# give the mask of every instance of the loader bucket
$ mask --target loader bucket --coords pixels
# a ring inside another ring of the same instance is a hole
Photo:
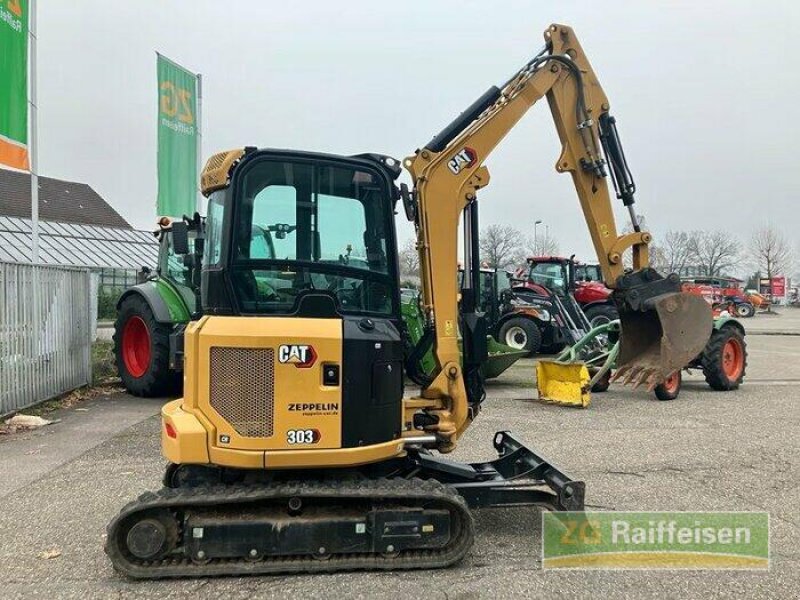
[[[661,294],[650,299],[644,304],[644,310],[620,310],[621,331],[620,336],[620,351],[613,380],[621,380],[624,384],[631,383],[635,386],[646,383],[651,390],[674,372],[683,368],[702,352],[710,338],[713,322],[711,307],[701,296],[677,292]]]
[[[538,360],[536,364],[537,382],[538,395],[540,400],[561,405],[584,407],[588,407],[590,403],[589,383],[591,378],[587,367],[584,362],[562,362],[551,360]]]
[[[491,336],[487,336],[488,357],[486,361],[482,366],[482,373],[485,379],[492,379],[497,377],[509,368],[520,359],[525,357],[529,352],[517,350],[498,342]]]

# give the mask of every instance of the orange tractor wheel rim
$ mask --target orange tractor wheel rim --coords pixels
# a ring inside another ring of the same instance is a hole
[[[150,336],[148,328],[146,324],[142,318],[138,316],[133,316],[125,324],[122,334],[122,355],[123,361],[128,372],[134,377],[138,378],[144,375],[147,371],[149,367],[151,359]]]
[[[677,370],[675,373],[666,378],[662,385],[665,390],[670,393],[674,393],[678,389],[680,381],[680,374]]]
[[[732,380],[737,379],[741,374],[743,367],[743,363],[744,357],[741,345],[738,340],[730,339],[724,345],[722,351],[722,365],[725,375]]]

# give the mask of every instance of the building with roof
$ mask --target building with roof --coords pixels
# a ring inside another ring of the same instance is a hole
[[[127,287],[135,282],[137,272],[144,266],[154,268],[157,262],[158,242],[152,232],[135,230],[90,185],[39,176],[39,259],[42,264],[87,267],[98,273],[101,289]],[[0,169],[0,262],[32,263],[31,249],[32,236],[29,174]]]
[[[93,189],[87,184],[73,182],[41,176],[37,179],[39,183],[39,220],[44,221],[51,221],[127,229],[132,229],[131,225],[118,213]],[[30,185],[32,179],[28,173],[0,169],[0,216],[30,218],[31,214]]]
[[[708,272],[708,268],[700,265],[691,264],[683,266],[678,269],[678,275],[683,278],[711,277]],[[713,277],[735,280],[739,282],[743,282],[743,280],[727,275],[716,273]]]

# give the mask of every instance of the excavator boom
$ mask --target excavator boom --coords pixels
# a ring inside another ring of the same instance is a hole
[[[555,166],[558,173],[570,173],[606,283],[611,289],[622,320],[621,345],[618,374],[630,382],[656,384],[686,364],[703,349],[712,328],[711,308],[700,298],[681,293],[677,275],[662,276],[649,266],[648,245],[653,237],[641,228],[633,208],[635,186],[624,155],[609,102],[588,59],[570,26],[554,24],[544,32],[546,46],[500,87],[493,86],[420,150],[404,162],[414,181],[414,192],[406,198],[416,222],[423,288],[423,308],[435,333],[433,347],[441,370],[423,395],[447,396],[450,369],[458,362],[457,332],[458,314],[456,281],[452,276],[457,260],[457,220],[465,213],[466,238],[477,233],[477,191],[489,184],[489,172],[483,162],[533,104],[546,97],[563,148]],[[633,232],[619,234],[613,213],[608,182],[610,176],[617,196],[629,211]],[[464,356],[467,402],[473,413],[480,401],[480,385],[470,383],[470,356]],[[468,291],[461,325],[465,339],[480,339],[480,331],[471,329]],[[466,239],[466,259],[477,260],[477,240]],[[451,397],[452,414],[464,414],[457,407],[464,403]],[[631,268],[622,259],[629,251]],[[454,424],[459,432],[464,422]]]

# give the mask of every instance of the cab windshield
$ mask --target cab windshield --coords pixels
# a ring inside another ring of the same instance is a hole
[[[566,291],[567,283],[565,276],[564,267],[558,263],[532,263],[528,275],[529,279],[534,283],[542,286],[559,295],[563,295]]]
[[[326,290],[335,295],[341,312],[389,314],[392,310],[391,273],[388,249],[393,216],[387,190],[382,178],[375,172],[340,166],[268,160],[257,163],[244,174],[239,190],[240,200],[236,205],[232,252],[232,278],[242,312],[285,312],[291,310],[298,295],[305,290]]]
[[[603,282],[602,272],[601,271],[599,265],[576,265],[575,269],[576,271],[576,278],[578,281],[589,282]]]

